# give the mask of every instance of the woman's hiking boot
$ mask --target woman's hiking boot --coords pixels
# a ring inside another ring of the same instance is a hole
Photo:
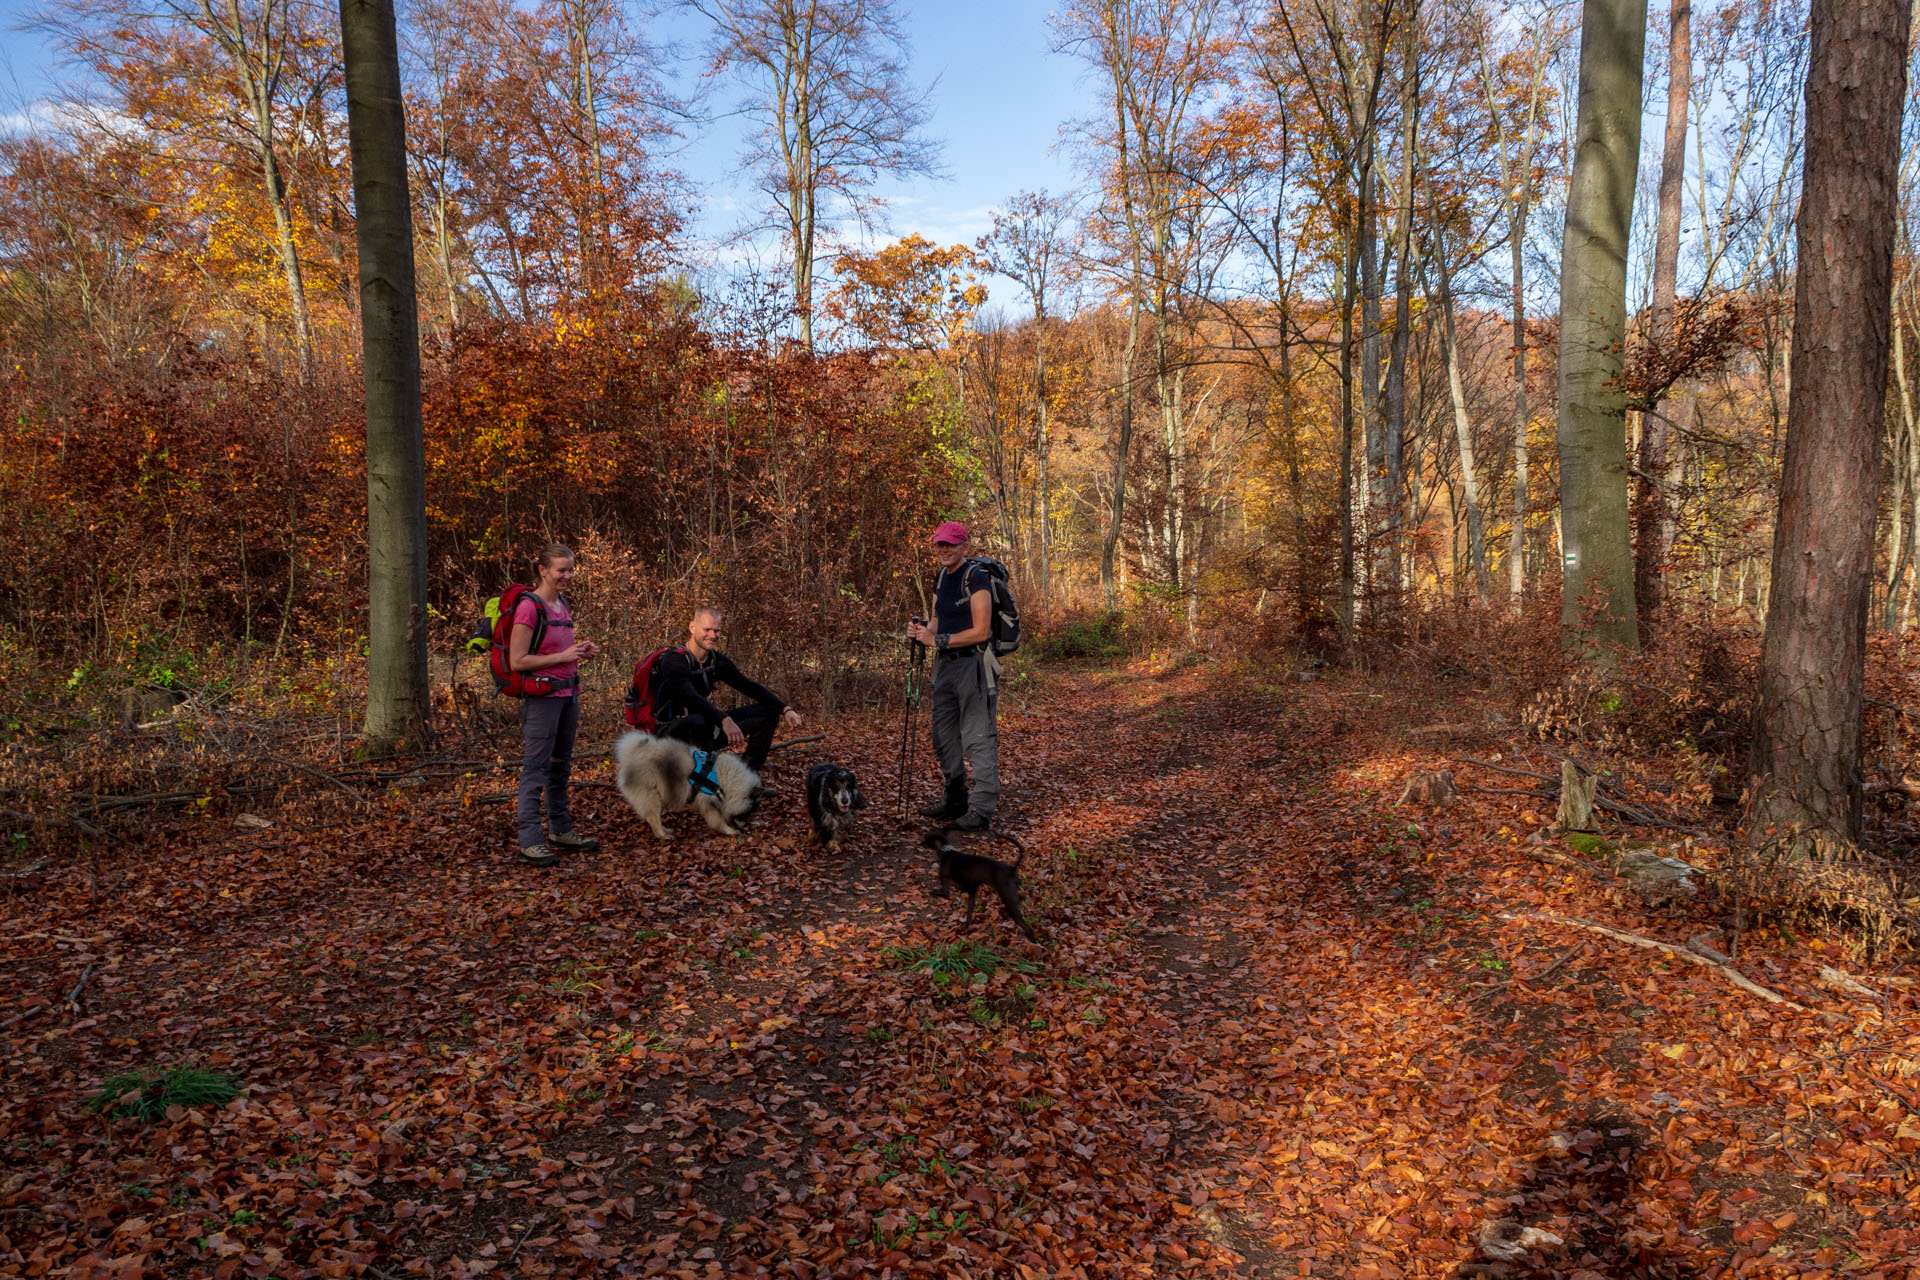
[[[521,860],[528,865],[547,867],[556,865],[559,860],[558,856],[545,842],[531,846],[525,846],[520,849]]]
[[[598,851],[599,846],[597,840],[582,836],[573,831],[551,833],[547,843],[563,851],[587,853]]]
[[[966,815],[969,803],[969,787],[964,778],[947,782],[944,799],[938,803],[919,809],[922,816],[934,821],[951,821]]]

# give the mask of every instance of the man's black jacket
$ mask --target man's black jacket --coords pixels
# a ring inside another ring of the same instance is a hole
[[[718,650],[709,650],[705,661],[698,661],[682,647],[667,651],[658,658],[654,669],[656,694],[654,713],[656,721],[664,723],[692,714],[716,726],[729,714],[710,700],[718,684],[724,684],[742,693],[751,701],[770,705],[776,713],[783,710],[787,704],[769,689],[744,675],[730,658]]]

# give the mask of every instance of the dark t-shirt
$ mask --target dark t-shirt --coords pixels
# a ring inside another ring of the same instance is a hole
[[[936,577],[933,595],[936,633],[955,634],[971,629],[973,625],[971,599],[973,592],[990,590],[989,577],[985,569],[971,561],[964,561],[957,571],[950,573],[943,569]],[[957,646],[952,652],[971,652],[980,646]]]
[[[728,713],[710,701],[719,684],[724,684],[742,693],[752,701],[769,704],[777,710],[785,709],[785,702],[764,686],[744,676],[732,660],[718,650],[710,650],[704,661],[698,661],[682,647],[661,654],[655,665],[655,720],[664,723],[691,714],[717,726]]]

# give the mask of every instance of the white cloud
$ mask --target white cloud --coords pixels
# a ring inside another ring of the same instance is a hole
[[[78,137],[106,135],[123,138],[144,134],[144,127],[135,118],[115,109],[82,101],[57,101],[50,99],[37,99],[16,110],[0,112],[0,134],[48,134],[65,133]]]
[[[21,109],[0,113],[0,133],[10,134],[56,132],[76,127],[84,123],[83,115],[68,104],[42,99],[27,104]]]

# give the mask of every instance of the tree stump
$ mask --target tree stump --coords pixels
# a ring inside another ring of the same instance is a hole
[[[1562,761],[1559,803],[1555,821],[1556,828],[1561,831],[1594,831],[1593,820],[1594,796],[1599,780],[1597,775],[1583,777],[1578,767],[1572,761]]]
[[[1408,779],[1398,802],[1403,804],[1441,805],[1457,799],[1459,792],[1453,776],[1449,770],[1416,773]]]

